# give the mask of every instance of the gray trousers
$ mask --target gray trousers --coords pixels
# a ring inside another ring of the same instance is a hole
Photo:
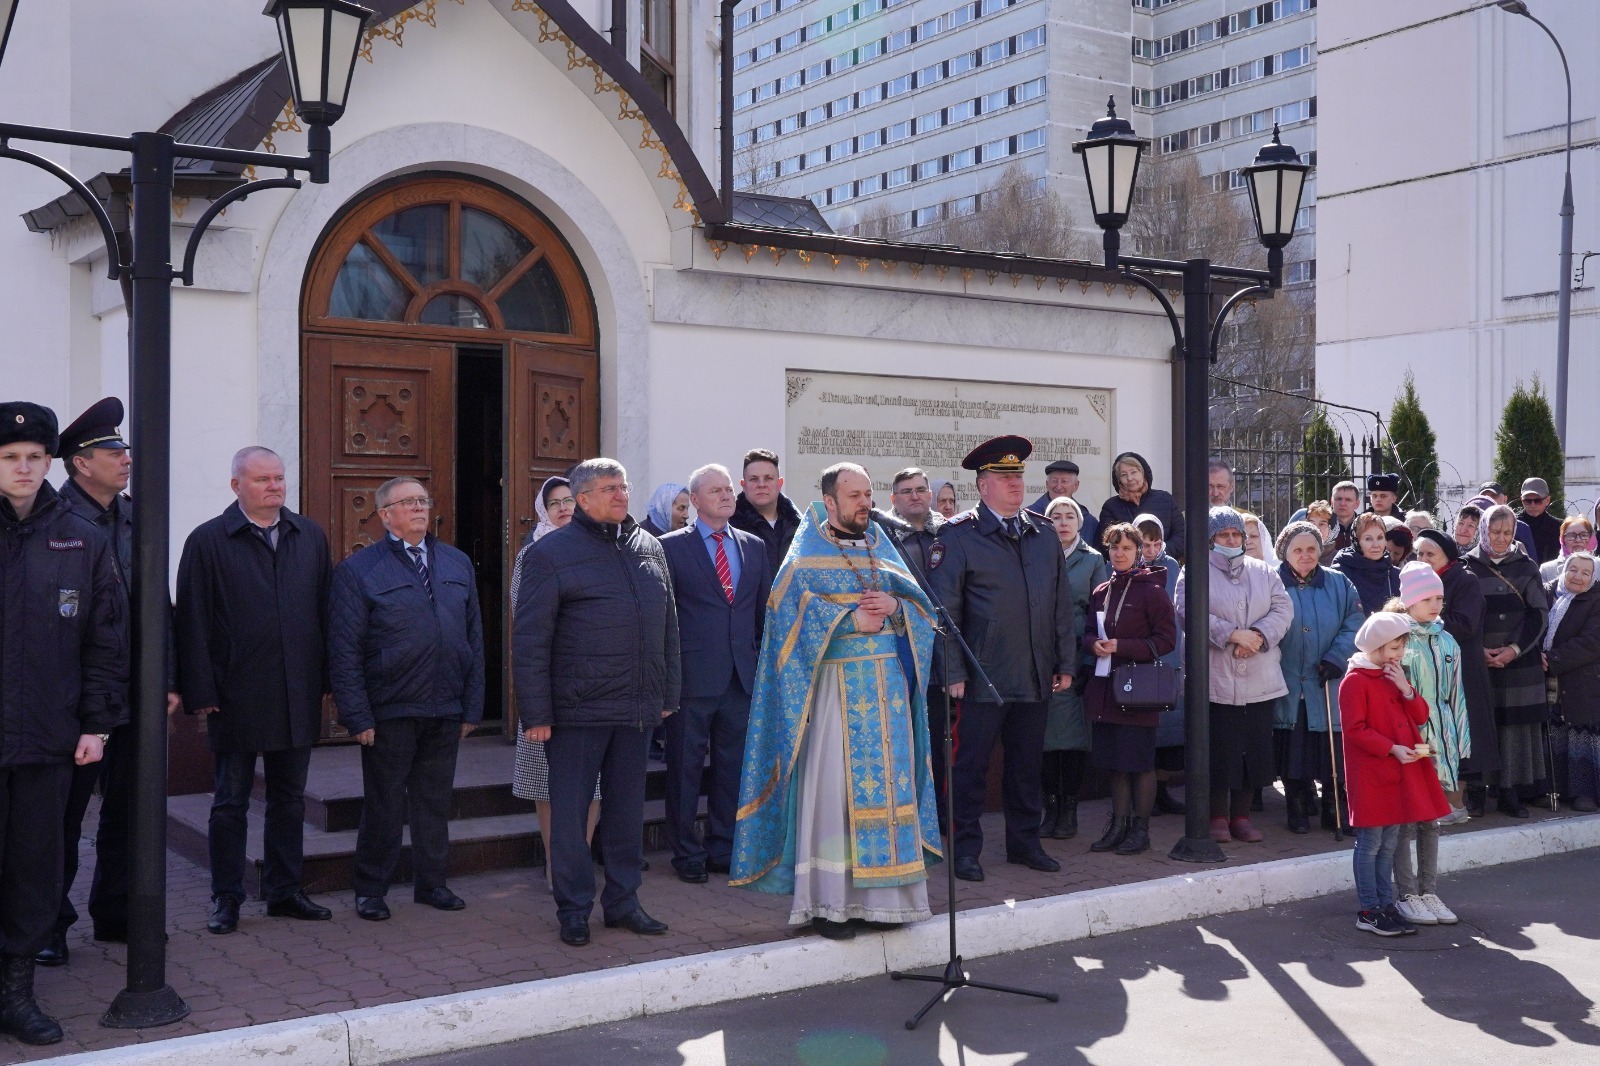
[[[1424,895],[1436,892],[1437,869],[1440,832],[1436,821],[1402,824],[1394,860],[1394,874],[1397,899],[1408,895]],[[1415,865],[1412,858],[1413,842],[1416,850]]]

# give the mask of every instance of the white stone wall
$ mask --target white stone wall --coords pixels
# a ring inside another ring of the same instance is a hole
[[[1532,23],[1464,0],[1432,0],[1399,6],[1377,0],[1346,0],[1320,7],[1321,159],[1319,182],[1318,384],[1326,399],[1388,409],[1407,369],[1412,370],[1437,434],[1445,480],[1475,485],[1491,475],[1495,432],[1505,400],[1516,385],[1538,373],[1553,401],[1559,225],[1566,92],[1554,46]],[[1565,44],[1573,66],[1575,251],[1600,250],[1600,162],[1596,148],[1600,77],[1590,55],[1600,32],[1600,6],[1546,2],[1536,10]],[[1573,296],[1567,478],[1569,503],[1591,507],[1600,490],[1594,457],[1600,449],[1600,429],[1589,414],[1599,387],[1600,313],[1592,272]]]

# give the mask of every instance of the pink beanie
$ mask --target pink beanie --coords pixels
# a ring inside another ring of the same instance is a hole
[[[1401,601],[1407,609],[1423,600],[1435,595],[1443,595],[1444,591],[1441,578],[1428,564],[1418,561],[1413,561],[1405,564],[1401,571],[1399,581]]]

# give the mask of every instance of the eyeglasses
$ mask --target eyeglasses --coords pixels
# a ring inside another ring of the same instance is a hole
[[[1562,540],[1573,542],[1585,542],[1593,537],[1593,531],[1587,529],[1575,528],[1562,535]]]
[[[576,503],[575,498],[570,496],[559,498],[553,498],[547,501],[546,505],[547,509],[553,509],[571,507],[575,507]]]
[[[427,497],[411,497],[392,501],[381,509],[430,509],[434,501]]]

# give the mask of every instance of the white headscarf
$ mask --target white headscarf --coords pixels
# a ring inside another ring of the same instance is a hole
[[[687,490],[680,484],[668,482],[658,486],[651,496],[647,512],[648,516],[663,534],[673,530],[673,514],[674,504],[678,496]]]
[[[544,482],[536,494],[535,507],[538,518],[538,523],[528,538],[528,543],[536,542],[543,537],[557,528],[549,522],[548,509],[545,498],[553,483],[560,485],[571,485],[567,478],[559,476],[553,476]]]

